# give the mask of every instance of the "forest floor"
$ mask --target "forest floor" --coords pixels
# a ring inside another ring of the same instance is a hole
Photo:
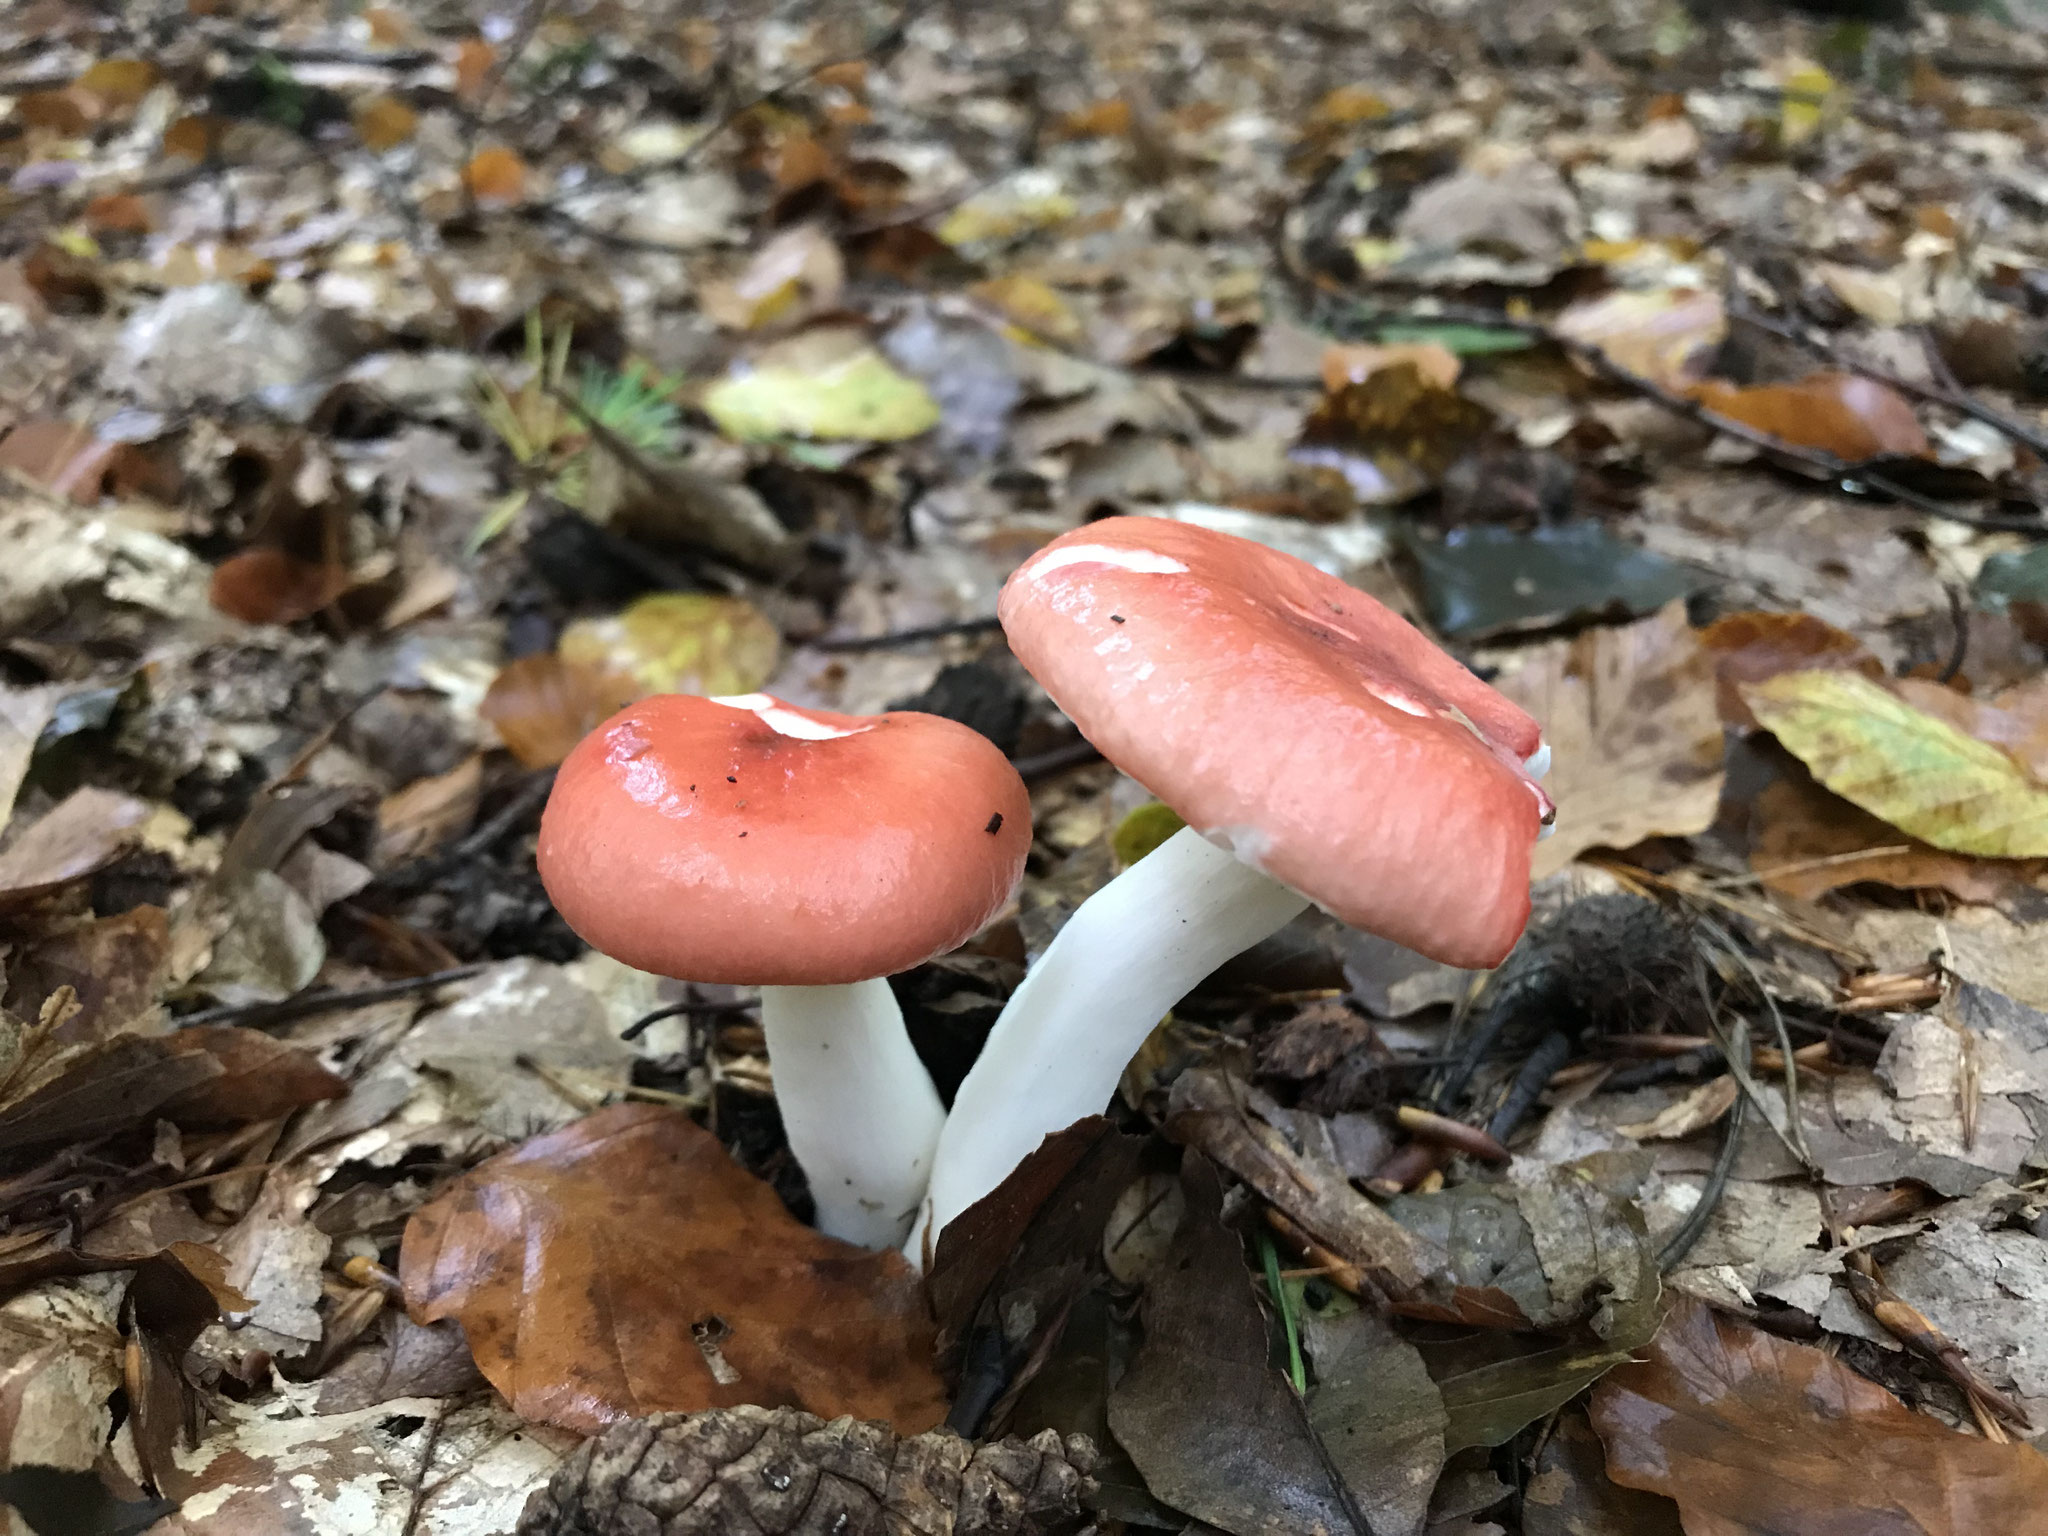
[[[1243,1536],[2048,1531],[2048,118],[2048,33],[1985,13],[1870,26],[1643,0],[1022,1],[1017,5],[372,4],[21,0],[0,25],[0,1532],[462,1536],[504,1532],[578,1439],[626,1416],[753,1403],[999,1436],[1086,1435],[1100,1520]],[[1408,615],[1544,724],[1557,811],[1522,948],[1491,976],[1451,969],[1313,914],[1217,973],[1153,1033],[1106,1116],[1066,1131],[962,1224],[930,1277],[822,1239],[781,1131],[752,990],[669,982],[584,950],[545,899],[533,839],[555,763],[613,707],[646,693],[771,694],[809,708],[949,714],[1001,746],[1032,788],[1035,839],[1016,903],[964,949],[893,979],[917,1046],[949,1095],[1007,994],[1069,913],[1174,823],[1076,734],[1009,654],[992,616],[1003,578],[1049,537],[1112,512],[1170,517],[1293,553]]]

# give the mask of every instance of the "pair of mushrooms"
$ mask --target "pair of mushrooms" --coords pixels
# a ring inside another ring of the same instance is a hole
[[[584,940],[635,967],[695,981],[760,984],[763,1027],[790,1146],[810,1180],[822,1231],[868,1247],[908,1241],[913,1262],[1050,1134],[1106,1107],[1125,1065],[1163,1015],[1214,968],[1274,933],[1313,902],[1343,921],[1454,965],[1489,968],[1507,955],[1528,919],[1531,848],[1554,814],[1539,782],[1549,759],[1537,723],[1396,615],[1334,577],[1256,543],[1169,520],[1131,517],[1094,522],[1054,540],[1010,577],[998,608],[1012,651],[1102,754],[1176,811],[1189,826],[1082,904],[1009,1000],[947,1115],[907,1036],[886,977],[963,943],[1008,902],[1030,846],[1029,798],[1013,767],[986,738],[952,721],[910,712],[863,718],[798,709],[767,696],[647,698],[603,724],[564,762],[541,825],[538,863],[555,906]]]

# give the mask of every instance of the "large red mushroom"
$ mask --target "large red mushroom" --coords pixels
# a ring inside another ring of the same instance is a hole
[[[765,695],[718,698],[663,694],[629,706],[583,740],[563,763],[542,820],[537,859],[549,895],[571,928],[593,946],[639,969],[693,981],[760,985],[763,1027],[789,1145],[809,1179],[821,1231],[869,1247],[900,1242],[923,1196],[944,1112],[884,978],[961,944],[1003,908],[1019,879],[1031,837],[1028,795],[1006,757],[982,735],[947,719],[907,711],[866,718],[800,709]]]
[[[922,1244],[993,1187],[1049,1133],[1104,1108],[1128,1060],[1162,1016],[1213,968],[1269,936],[1313,902],[1345,922],[1460,967],[1492,967],[1508,954],[1528,918],[1531,849],[1554,815],[1538,780],[1549,760],[1537,723],[1389,609],[1314,566],[1250,541],[1166,519],[1127,517],[1094,522],[1056,539],[1011,575],[998,607],[1012,650],[1089,741],[1181,816],[1189,826],[1093,896],[1068,921],[1009,1002],[959,1093],[937,1153]]]

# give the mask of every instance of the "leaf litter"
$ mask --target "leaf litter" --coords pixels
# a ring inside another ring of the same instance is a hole
[[[1177,8],[1118,0],[1041,26],[967,8],[677,16],[657,5],[472,20],[405,5],[249,17],[165,4],[98,19],[55,5],[0,24],[17,132],[1,150],[20,239],[0,268],[0,966],[0,1493],[11,1529],[44,1529],[80,1486],[165,1531],[506,1531],[579,1433],[652,1409],[757,1403],[970,1434],[1094,1442],[1057,1515],[1253,1531],[1823,1530],[1846,1518],[1931,1532],[2027,1528],[2048,1412],[2042,915],[2042,373],[2039,94],[2048,48],[2026,9],[1873,7],[1872,24],[1688,6]],[[1523,948],[1491,977],[1448,970],[1309,917],[1197,988],[1140,1053],[1107,1117],[1066,1132],[948,1234],[926,1295],[897,1260],[836,1249],[808,1229],[752,995],[583,961],[533,874],[532,833],[552,765],[628,698],[671,689],[954,713],[998,739],[1032,784],[1039,839],[1020,901],[961,952],[898,980],[913,1039],[946,1087],[1051,929],[1149,841],[1142,790],[1096,759],[1009,658],[989,621],[1002,578],[1048,537],[1105,511],[1171,515],[1293,552],[1417,618],[1544,723],[1558,810]]]

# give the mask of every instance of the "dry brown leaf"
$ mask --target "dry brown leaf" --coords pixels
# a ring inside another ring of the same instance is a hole
[[[1538,720],[1554,750],[1554,767],[1545,784],[1557,806],[1556,834],[1536,847],[1534,871],[1538,878],[1561,869],[1580,853],[1596,847],[1625,848],[1652,836],[1683,836],[1703,832],[1715,819],[1723,777],[1724,738],[1715,699],[1714,660],[1689,627],[1681,600],[1630,626],[1596,628],[1528,650],[1519,669],[1502,677],[1497,686]]]
[[[497,674],[479,707],[479,715],[496,729],[503,742],[524,767],[537,768],[557,765],[583,736],[610,714],[632,700],[638,690],[628,681],[604,677],[589,666],[564,661],[553,653],[537,653],[512,661]]]
[[[497,52],[491,44],[479,37],[466,39],[459,45],[455,67],[457,96],[466,103],[475,105],[481,98],[497,63]]]
[[[288,625],[321,611],[347,590],[351,579],[345,567],[302,559],[280,549],[266,547],[247,550],[229,558],[214,571],[209,590],[210,603],[220,611],[248,623]]]
[[[1696,386],[1693,397],[1705,408],[1795,446],[1817,449],[1851,464],[1886,456],[1926,457],[1930,451],[1928,440],[1909,402],[1888,386],[1856,374],[1821,372],[1793,384],[1742,387],[1713,379]]]
[[[2040,1531],[2048,1501],[2048,1459],[2026,1444],[2000,1444],[1954,1431],[1914,1411],[1828,1353],[1788,1342],[1680,1295],[1645,1358],[1616,1367],[1594,1390],[1590,1408],[1615,1482],[1675,1498],[1689,1536],[1783,1536],[1793,1532],[1897,1536],[1979,1536]]]
[[[1363,504],[1390,504],[1404,501],[1435,484],[1452,463],[1491,428],[1492,412],[1435,381],[1411,358],[1382,365],[1362,382],[1348,384],[1325,396],[1303,424],[1300,444],[1291,455],[1299,462],[1337,469]]]
[[[1378,371],[1404,362],[1414,364],[1424,380],[1446,390],[1455,386],[1463,368],[1458,356],[1438,342],[1388,344],[1333,344],[1324,351],[1321,364],[1324,389],[1334,392],[1350,384],[1363,383]]]
[[[1757,728],[1755,717],[1740,695],[1740,687],[1786,672],[1838,667],[1858,671],[1878,681],[1886,675],[1883,664],[1860,639],[1821,620],[1799,613],[1748,611],[1726,615],[1700,632],[1700,642],[1714,655],[1717,673],[1717,702],[1724,722],[1750,731]]]
[[[493,145],[480,150],[465,166],[462,174],[465,187],[477,202],[489,206],[512,206],[524,201],[528,176],[526,162],[509,147]]]
[[[1766,786],[1751,805],[1751,867],[1765,887],[1802,900],[1865,881],[1903,890],[1942,889],[1964,901],[1992,903],[2014,895],[2046,867],[2043,861],[1986,859],[1945,852],[1907,834],[1830,792],[1794,765],[1786,775]]]
[[[426,853],[467,829],[475,817],[482,781],[482,756],[475,753],[447,773],[418,779],[385,798],[378,807],[378,827],[373,862],[383,868]]]
[[[147,801],[113,791],[90,787],[73,792],[15,840],[0,857],[0,907],[34,897],[106,866],[135,840],[152,809]]]
[[[362,101],[353,109],[352,117],[359,137],[367,148],[379,154],[411,140],[417,128],[418,120],[416,112],[404,102],[387,94],[376,94]]]
[[[705,282],[698,296],[704,313],[719,324],[734,330],[748,330],[776,323],[789,323],[837,305],[845,285],[845,263],[837,245],[818,223],[804,223],[782,232],[763,246],[740,272],[730,280]]]
[[[90,228],[101,234],[142,234],[153,230],[155,222],[148,203],[142,197],[126,193],[109,193],[95,197],[87,203],[83,212],[83,219]]]
[[[920,1285],[898,1253],[852,1249],[794,1221],[770,1188],[740,1168],[713,1136],[673,1109],[632,1103],[611,1108],[487,1161],[412,1218],[400,1261],[408,1308],[417,1321],[460,1320],[482,1372],[524,1417],[590,1433],[624,1416],[752,1403],[887,1420],[905,1434],[929,1428],[945,1414],[944,1391],[930,1364],[933,1335]]]
[[[228,1026],[200,1026],[180,1030],[168,1038],[180,1053],[203,1052],[219,1063],[222,1072],[166,1101],[156,1112],[184,1127],[215,1128],[277,1118],[314,1103],[341,1097],[349,1091],[347,1082],[323,1066],[307,1052],[251,1029]]]

